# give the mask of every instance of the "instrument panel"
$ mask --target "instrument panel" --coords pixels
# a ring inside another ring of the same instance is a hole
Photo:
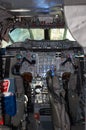
[[[56,69],[58,73],[65,72],[65,71],[67,72],[74,71],[73,66],[73,65],[77,60],[75,59],[75,55],[80,54],[78,53],[83,53],[80,46],[78,45],[76,41],[62,40],[64,41],[34,41],[30,40],[26,43],[16,43],[10,46],[9,49],[7,47],[7,51],[6,53],[10,55],[15,55],[16,63],[19,62],[20,66],[20,71],[19,69],[20,74],[24,73],[25,72],[31,72],[34,78],[35,77],[38,75],[42,77],[46,77],[46,74],[48,70],[52,70]],[[63,66],[62,67],[62,63],[69,57],[71,57],[68,59],[71,59],[71,63],[70,61],[68,62]],[[16,55],[20,55],[21,59],[20,61],[17,60]],[[32,47],[32,51],[31,49]]]
[[[31,72],[33,77],[36,77],[37,75],[42,77],[45,78],[46,76],[47,71],[52,70],[52,72],[56,69],[59,75],[60,74],[62,73],[60,72],[73,72],[74,70],[73,66],[71,62],[68,62],[64,65],[62,65],[63,61],[64,63],[68,57],[70,57],[73,63],[76,64],[77,64],[77,59],[75,58],[75,54],[77,54],[73,51],[75,50],[68,50],[70,51],[63,50],[65,51],[53,52],[32,52],[28,51],[26,52],[22,51],[18,52],[14,52],[16,53],[15,56],[15,61],[17,62],[13,63],[13,67],[16,64],[20,65],[19,72],[21,76],[24,72]],[[20,55],[21,57],[21,59],[17,59],[16,55]],[[32,62],[33,61],[35,62]]]

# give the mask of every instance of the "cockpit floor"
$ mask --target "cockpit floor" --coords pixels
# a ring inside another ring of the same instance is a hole
[[[34,119],[33,114],[30,114],[29,117],[30,122],[28,124],[28,130],[36,130],[37,128],[36,127],[36,123]]]
[[[34,119],[33,114],[30,114],[29,119],[30,119],[30,123],[28,125],[28,130],[39,130],[36,125],[36,123]],[[79,125],[78,123],[77,125],[73,125],[71,128],[71,130],[85,130],[85,125],[81,124]],[[41,129],[40,128],[40,130],[41,130]],[[44,130],[44,129],[43,128],[43,130]]]
[[[74,125],[76,126],[72,126],[71,130],[85,130],[85,125]]]

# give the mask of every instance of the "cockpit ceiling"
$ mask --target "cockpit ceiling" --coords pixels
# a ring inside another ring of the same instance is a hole
[[[59,4],[62,4],[62,0],[40,0],[42,1],[38,0],[0,0],[0,4],[4,7],[8,9],[12,9],[10,8],[14,9],[19,8],[49,8],[55,6]]]
[[[63,4],[63,0],[0,0],[0,8],[5,10],[9,13],[10,13],[15,16],[26,16],[30,17],[28,16],[39,15],[56,15],[58,11],[59,10],[60,10]]]

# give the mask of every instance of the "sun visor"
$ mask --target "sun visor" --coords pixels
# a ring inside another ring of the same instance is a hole
[[[81,0],[83,1],[78,0],[74,1],[76,0],[64,0],[64,8],[65,20],[68,27],[72,35],[82,47],[86,47],[86,0]]]

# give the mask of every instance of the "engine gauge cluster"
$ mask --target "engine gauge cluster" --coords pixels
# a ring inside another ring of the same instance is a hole
[[[34,101],[35,103],[40,104],[40,103],[48,103],[49,102],[49,97],[48,97],[48,88],[47,87],[46,79],[43,78],[39,76],[35,77],[30,84],[31,85],[31,89],[32,89],[32,101]],[[34,98],[35,95],[35,98]],[[35,100],[35,101],[34,101]]]

